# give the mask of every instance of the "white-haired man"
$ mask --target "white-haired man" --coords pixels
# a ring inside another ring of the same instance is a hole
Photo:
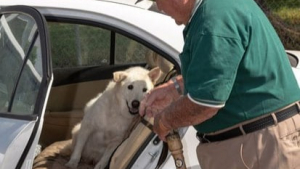
[[[272,25],[254,0],[156,0],[158,8],[173,18],[178,25],[184,24],[185,28],[183,33],[185,42],[184,48],[180,56],[182,67],[182,75],[176,77],[165,84],[159,86],[150,92],[141,103],[140,115],[154,116],[154,130],[163,141],[170,130],[193,125],[197,131],[197,136],[200,141],[197,150],[198,159],[202,169],[241,169],[245,168],[258,169],[277,169],[300,168],[300,119],[299,110],[300,90],[293,74],[283,46]]]

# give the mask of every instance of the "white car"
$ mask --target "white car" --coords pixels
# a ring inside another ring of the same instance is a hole
[[[59,149],[70,137],[72,127],[82,119],[84,105],[98,93],[104,90],[114,71],[138,65],[150,68],[158,65],[165,76],[161,78],[161,84],[172,76],[180,73],[180,66],[179,54],[183,46],[182,26],[177,26],[173,19],[157,11],[154,3],[150,1],[143,1],[136,4],[134,0],[104,1],[82,0],[6,0],[0,2],[0,169],[38,169],[42,167],[54,168]],[[155,169],[159,163],[161,169],[175,169],[175,163],[169,152],[164,159],[164,145],[152,131],[143,123],[138,123],[130,136],[115,152],[111,159],[109,169]],[[196,130],[192,127],[178,129],[182,138],[184,155],[187,168],[192,169],[200,169],[196,153],[196,147],[199,142],[196,138]],[[288,51],[296,77],[300,80],[299,51]]]

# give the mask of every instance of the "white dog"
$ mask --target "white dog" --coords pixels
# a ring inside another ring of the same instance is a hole
[[[74,127],[72,132],[73,136],[72,141],[73,151],[70,159],[66,166],[72,168],[76,168],[81,158],[87,162],[92,162],[96,164],[95,169],[104,169],[107,164],[113,152],[122,141],[127,130],[134,117],[138,113],[140,101],[148,91],[152,89],[156,80],[159,78],[160,72],[158,67],[149,71],[141,67],[133,67],[122,71],[114,72],[112,81],[108,85],[104,92],[99,94],[97,97],[88,102],[84,110],[85,113],[82,121]]]

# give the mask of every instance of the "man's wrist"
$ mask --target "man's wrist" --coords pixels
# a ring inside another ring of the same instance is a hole
[[[174,77],[172,77],[171,80],[173,83],[173,84],[179,95],[182,95],[183,93],[179,84],[176,78],[176,76]]]

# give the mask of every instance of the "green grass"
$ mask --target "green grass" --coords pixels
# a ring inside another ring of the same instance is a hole
[[[273,24],[276,30],[286,49],[300,50],[300,0],[256,0],[260,3],[259,4],[263,6],[263,9],[269,11],[267,12],[269,18]]]
[[[282,7],[284,8],[281,8],[277,10],[273,11],[274,14],[278,16],[282,19],[287,23],[293,25],[298,25],[299,30],[300,28],[300,7],[298,8],[294,8],[290,9],[292,8]]]
[[[285,22],[288,24],[297,26],[300,30],[300,0],[266,0],[265,2],[268,8],[270,9],[271,13],[279,17]]]
[[[300,6],[300,1],[298,0],[266,0],[262,3],[268,4],[266,5],[271,9],[279,9],[285,7],[292,9],[293,8],[298,8],[299,10]]]

